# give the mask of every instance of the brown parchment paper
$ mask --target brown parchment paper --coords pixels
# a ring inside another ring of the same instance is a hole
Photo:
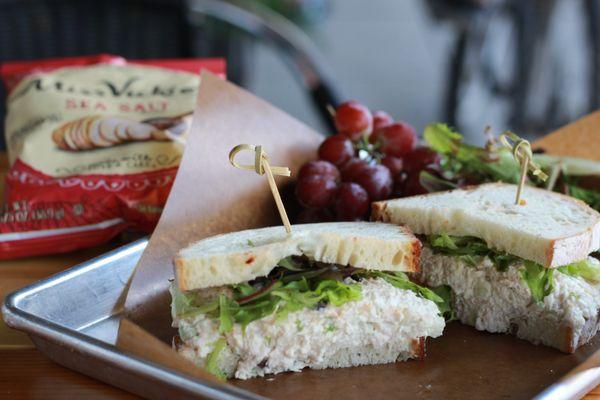
[[[169,343],[174,332],[170,327],[168,281],[172,276],[172,257],[179,249],[200,238],[219,233],[280,223],[265,177],[232,168],[227,158],[230,149],[239,143],[262,144],[275,165],[289,166],[294,174],[302,162],[314,156],[322,137],[281,111],[231,84],[204,72],[199,93],[198,104],[183,160],[164,212],[132,279],[125,306],[130,318],[154,335]],[[300,373],[285,373],[266,378],[258,378],[245,381],[231,380],[231,384],[274,399],[382,399],[526,399],[532,397],[584,361],[600,347],[599,337],[570,356],[553,349],[534,345],[511,336],[485,333],[454,322],[447,325],[443,337],[427,341],[427,359],[383,365],[323,370],[306,370]],[[286,178],[276,178],[281,185]]]

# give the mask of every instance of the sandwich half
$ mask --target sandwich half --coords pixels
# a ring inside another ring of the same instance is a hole
[[[589,255],[600,247],[600,214],[581,201],[554,192],[528,187],[524,188],[522,205],[514,205],[516,186],[498,183],[481,185],[470,188],[374,203],[372,219],[406,225],[421,237],[424,247],[422,251],[420,281],[429,286],[448,285],[452,290],[453,311],[460,321],[484,331],[510,333],[536,344],[543,344],[570,353],[587,342],[598,332],[600,305],[600,262]]]
[[[423,357],[425,352],[425,338],[441,336],[445,323],[442,313],[445,305],[443,297],[408,280],[405,272],[418,272],[421,243],[408,229],[390,224],[359,222],[294,225],[290,236],[280,227],[242,231],[204,239],[181,251],[174,260],[176,282],[171,286],[173,320],[180,333],[174,345],[181,354],[218,376],[243,379],[306,368],[322,369],[386,363]]]

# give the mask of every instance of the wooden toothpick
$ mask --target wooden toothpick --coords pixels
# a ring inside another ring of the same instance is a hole
[[[262,175],[266,173],[268,182],[278,210],[286,231],[288,234],[291,233],[291,226],[284,206],[281,197],[274,179],[274,175],[290,177],[291,171],[286,167],[271,166],[267,155],[260,145],[255,145],[241,144],[234,147],[229,154],[229,161],[235,168],[247,170],[254,170],[257,174]],[[250,165],[238,164],[235,160],[236,155],[240,152],[245,150],[251,151],[255,153],[255,161],[254,165]]]
[[[533,161],[533,155],[529,141],[521,138],[513,132],[507,131],[499,137],[501,144],[511,150],[514,158],[519,163],[521,168],[520,173],[520,177],[515,200],[515,205],[522,205],[521,199],[521,195],[526,179],[528,170],[531,170],[532,174],[545,182],[548,177]]]

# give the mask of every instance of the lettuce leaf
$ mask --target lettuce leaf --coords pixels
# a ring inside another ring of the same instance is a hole
[[[444,301],[437,303],[441,315],[445,317],[446,323],[457,319],[454,311],[451,306],[453,293],[451,287],[447,285],[442,285],[431,289],[434,293],[440,297]]]
[[[583,201],[589,205],[596,210],[600,212],[600,192],[588,189],[582,188],[576,185],[567,185],[569,193],[569,195],[573,197]]]
[[[466,236],[453,236],[444,233],[437,235],[427,235],[426,242],[432,249],[435,253],[456,256],[469,265],[473,266],[477,264],[478,258],[489,257],[498,271],[506,271],[510,265],[518,262],[522,259],[504,252],[490,249],[484,241],[478,238]]]
[[[534,262],[528,260],[524,260],[524,264],[525,268],[521,271],[522,278],[528,286],[534,300],[539,303],[554,290],[554,269],[544,267]]]
[[[229,299],[224,293],[219,296],[219,322],[220,320],[219,332],[224,333],[231,332],[233,328],[233,313],[240,307],[236,302]]]
[[[275,313],[277,319],[283,319],[291,312],[298,311],[305,308],[315,308],[320,304],[331,304],[339,306],[351,301],[359,300],[361,296],[360,284],[347,284],[333,279],[316,279],[310,282],[305,276],[285,284],[280,281],[275,282],[266,289],[256,289],[256,296],[244,301],[237,300],[243,300],[252,294],[246,285],[234,285],[234,292],[239,292],[235,299],[222,294],[217,298],[198,304],[195,295],[191,293],[182,293],[173,285],[170,289],[173,300],[172,305],[173,316],[179,318],[203,314],[219,320],[219,332],[224,333],[231,332],[235,323],[240,323],[244,327],[254,321]],[[243,293],[244,297],[239,296]]]
[[[564,274],[575,277],[580,277],[587,281],[591,283],[596,284],[600,283],[600,264],[591,262],[590,260],[585,260],[570,264],[566,266],[559,267],[557,270]]]
[[[501,147],[483,148],[467,144],[462,141],[462,135],[443,123],[428,124],[424,131],[424,138],[429,147],[442,155],[441,165],[446,172],[450,174],[449,179],[453,179],[457,175],[469,175],[477,178],[479,182],[501,181],[511,183],[517,183],[520,175],[519,166],[508,149]]]
[[[476,258],[489,257],[498,271],[503,272],[507,271],[510,266],[520,262],[525,266],[521,274],[523,281],[528,285],[533,299],[537,302],[543,301],[544,297],[551,293],[554,287],[553,274],[553,270],[544,267],[535,263],[507,253],[489,248],[483,240],[473,237],[458,237],[445,234],[427,236],[427,242],[434,252],[458,257],[469,265],[476,265]]]
[[[226,374],[219,368],[218,364],[218,360],[220,353],[224,350],[227,345],[226,339],[221,338],[215,342],[212,352],[208,355],[207,360],[205,365],[205,369],[210,373],[218,377],[219,379],[224,380],[226,379]]]

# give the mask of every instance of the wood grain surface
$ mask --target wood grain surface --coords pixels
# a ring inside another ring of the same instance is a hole
[[[26,335],[10,329],[0,320],[0,399],[121,399],[133,399],[137,397],[93,379],[72,371],[52,362],[34,348]],[[51,275],[80,262],[107,251],[118,244],[112,243],[98,248],[85,250],[67,254],[6,261],[0,261],[0,298],[3,299],[5,295],[21,287]],[[0,199],[4,197],[2,188],[7,167],[6,156],[0,152]],[[600,385],[586,396],[585,400],[600,400]]]

